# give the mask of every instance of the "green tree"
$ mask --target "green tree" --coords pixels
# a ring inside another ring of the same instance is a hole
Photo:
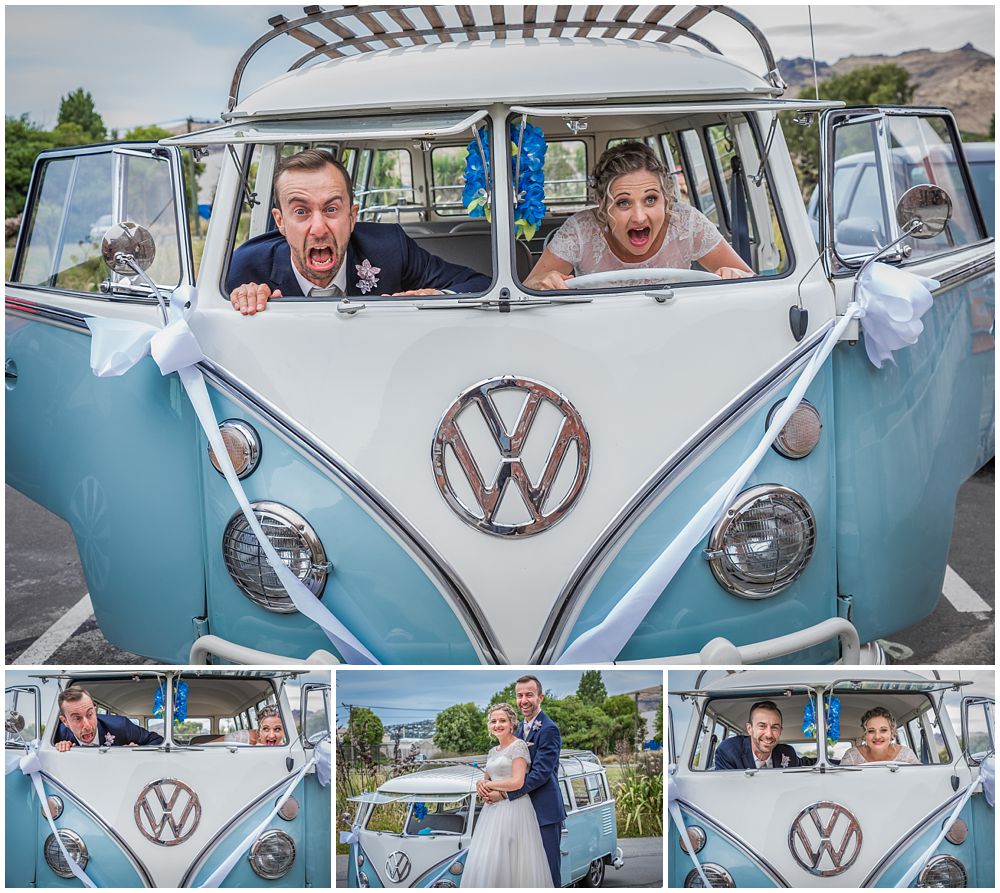
[[[375,749],[381,744],[384,734],[383,723],[373,711],[364,707],[356,707],[351,710],[348,728],[350,737],[355,745],[365,750]]]
[[[602,709],[583,703],[577,695],[571,695],[561,699],[545,700],[545,711],[559,727],[564,747],[591,750],[600,755],[608,753],[610,749],[609,744],[615,722]]]
[[[78,125],[88,137],[87,142],[103,141],[106,137],[106,130],[103,120],[96,110],[93,98],[89,92],[81,87],[61,98],[57,124],[61,125],[73,123]]]
[[[172,136],[171,132],[163,128],[156,125],[148,125],[133,128],[126,132],[124,139],[127,141],[135,141],[156,142],[162,139]]]
[[[635,745],[637,730],[643,727],[635,699],[629,695],[622,694],[608,697],[602,706],[603,711],[611,718],[613,724],[609,734],[609,749],[613,750],[619,741],[623,741],[631,746]]]
[[[577,690],[577,696],[584,703],[590,706],[601,707],[607,697],[607,691],[599,670],[586,670],[581,676]]]
[[[875,65],[861,66],[841,75],[835,75],[819,83],[819,98],[826,100],[842,100],[849,106],[882,105],[907,105],[912,99],[915,87],[910,84],[907,70],[893,63],[884,63]],[[780,113],[783,132],[797,172],[803,195],[808,196],[818,182],[819,142],[818,116],[807,126],[793,124],[794,113]],[[801,89],[798,99],[814,99],[816,94],[812,86]]]
[[[5,122],[5,217],[14,217],[23,211],[32,170],[35,159],[40,152],[54,148],[57,144],[52,132],[42,130],[38,125],[31,121],[26,113],[18,117],[6,117]]]
[[[658,705],[655,722],[655,740],[663,744],[664,742],[664,734],[663,725],[664,711],[662,699]]]
[[[513,707],[517,713],[516,690],[516,684],[513,682],[499,691],[494,693],[486,706],[490,706],[499,703],[506,703]]]
[[[450,706],[438,714],[435,724],[434,745],[444,751],[454,753],[467,753],[482,752],[488,749],[488,735],[485,716],[472,702]]]

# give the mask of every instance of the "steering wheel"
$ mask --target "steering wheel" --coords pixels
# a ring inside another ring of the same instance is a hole
[[[610,270],[572,277],[564,281],[569,289],[593,288],[618,283],[630,284],[634,282],[645,282],[652,280],[657,283],[699,282],[721,280],[717,274],[699,270],[675,268],[638,268],[623,270]]]

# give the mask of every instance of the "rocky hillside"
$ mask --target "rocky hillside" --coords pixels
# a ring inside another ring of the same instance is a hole
[[[835,74],[843,74],[861,66],[891,62],[906,69],[916,90],[913,105],[944,106],[952,110],[962,131],[987,134],[995,107],[995,58],[967,44],[961,48],[946,52],[935,52],[924,48],[895,55],[848,56],[831,65],[823,62],[818,63],[817,70],[820,81]],[[782,76],[789,85],[788,96],[797,96],[800,88],[812,86],[812,64],[809,58],[781,59],[778,64]]]

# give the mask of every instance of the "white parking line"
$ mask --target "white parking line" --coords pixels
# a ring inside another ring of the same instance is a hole
[[[74,605],[54,623],[11,663],[19,665],[27,665],[42,664],[58,650],[93,613],[93,609],[89,592],[81,600]]]
[[[968,613],[992,612],[992,608],[973,590],[971,586],[948,565],[943,586],[943,594],[958,612]]]

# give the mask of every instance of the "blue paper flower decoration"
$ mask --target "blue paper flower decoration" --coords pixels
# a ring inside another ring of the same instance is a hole
[[[827,740],[832,743],[838,741],[840,736],[840,717],[841,703],[838,697],[830,697],[826,702],[825,708]],[[802,730],[805,737],[810,738],[815,738],[817,733],[816,712],[816,706],[814,700],[810,697],[807,702],[803,714]]]
[[[427,809],[426,804],[421,802],[422,803],[415,803],[413,809],[414,814],[418,820],[422,820],[426,817],[427,813]]]
[[[546,212],[544,182],[544,161],[548,147],[541,129],[526,122],[522,130],[521,123],[511,123],[510,128],[512,163],[512,178],[517,178],[517,189],[514,213],[516,238],[531,240]],[[470,216],[491,219],[489,182],[490,178],[490,155],[485,124],[479,131],[478,139],[474,138],[468,145],[462,201]]]
[[[186,718],[188,693],[188,684],[183,681],[174,681],[174,722],[184,722]],[[154,696],[153,717],[164,717],[165,684],[161,682]]]

